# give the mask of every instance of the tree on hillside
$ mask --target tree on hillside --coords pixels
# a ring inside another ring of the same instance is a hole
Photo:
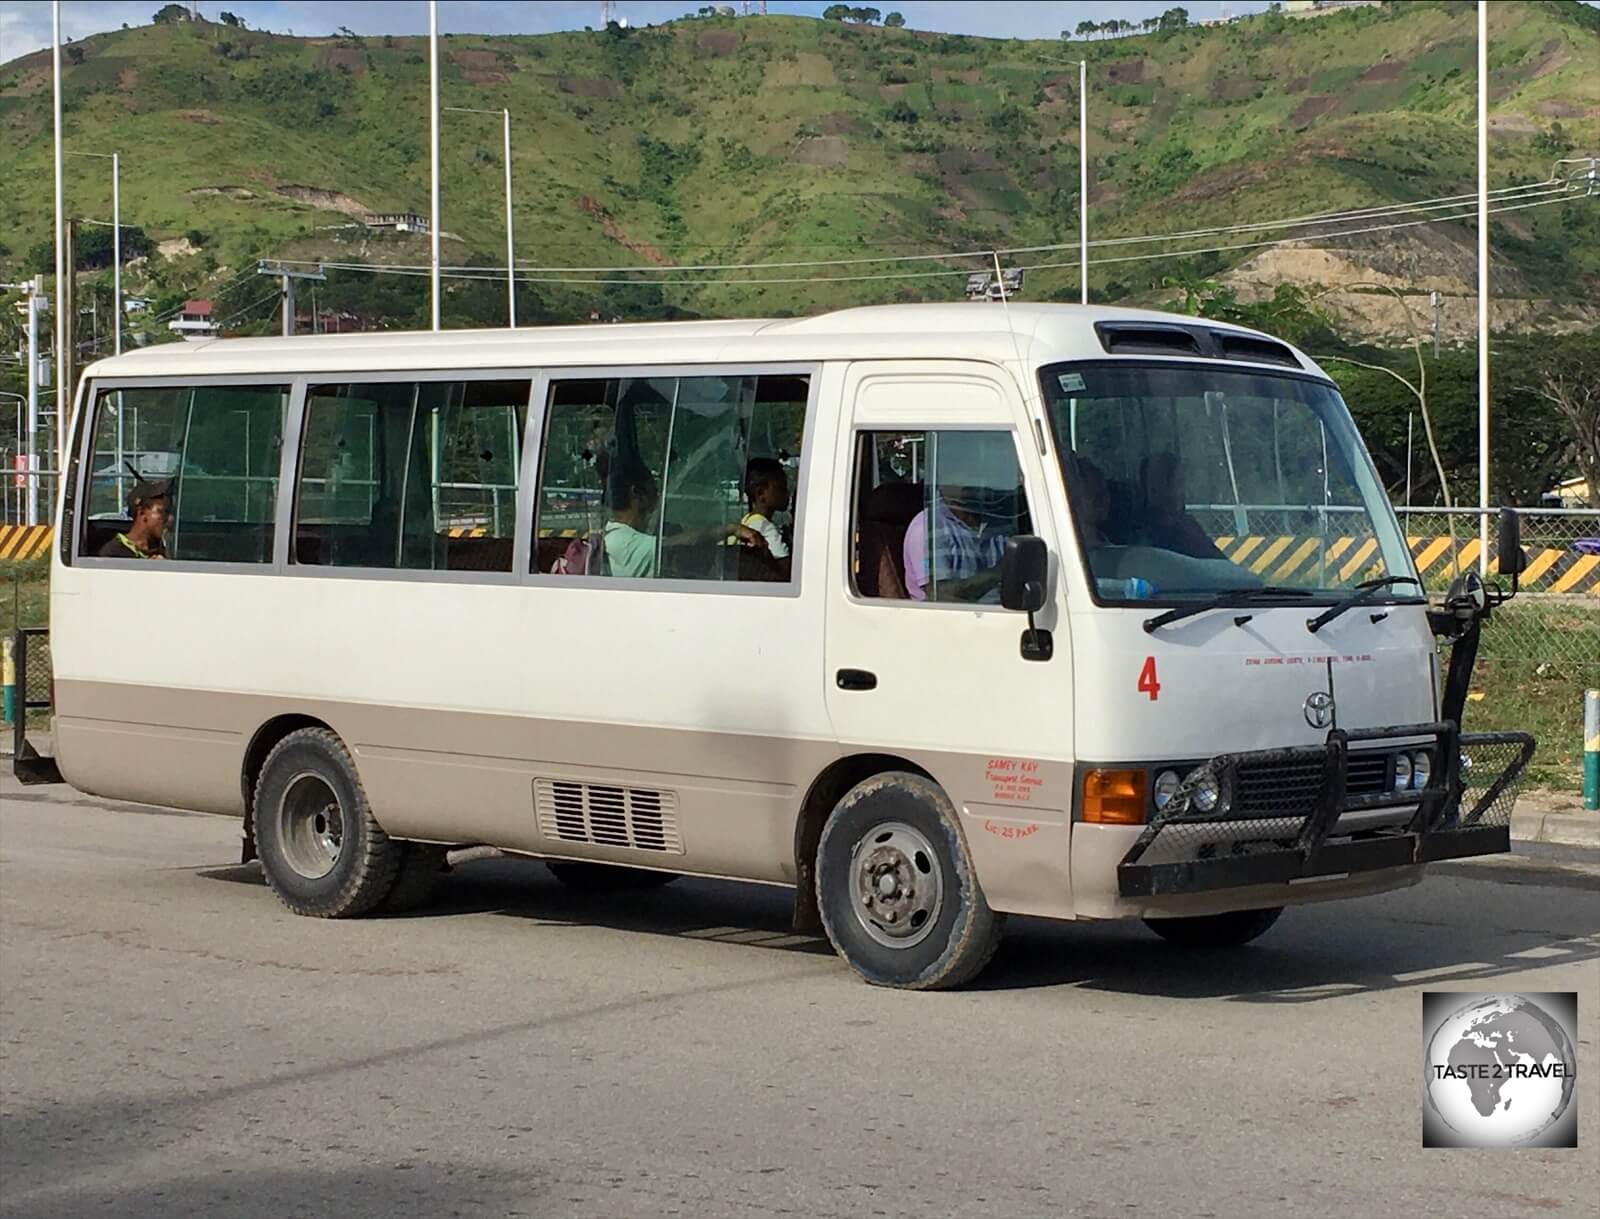
[[[1162,31],[1173,31],[1185,28],[1189,25],[1189,15],[1187,10],[1181,7],[1175,7],[1162,13],[1158,19],[1158,28]]]
[[[1075,35],[1079,38],[1087,38],[1098,30],[1098,26],[1096,23],[1086,20],[1079,22],[1074,31]]]
[[[883,23],[886,28],[902,28],[907,24],[904,15],[897,11],[891,11],[884,18]]]
[[[849,9],[849,20],[855,24],[870,25],[876,23],[882,14],[877,8],[869,7],[861,7]]]
[[[241,29],[245,28],[245,22],[235,14],[224,9],[219,15],[222,24]]]
[[[1586,483],[1589,505],[1600,509],[1600,332],[1567,335],[1557,339],[1539,338],[1536,355],[1523,374],[1524,389],[1555,410],[1571,441],[1573,464]]]
[[[69,63],[74,65],[83,63],[85,58],[85,54],[81,46],[73,45],[66,46],[66,56]]]
[[[175,24],[187,22],[191,19],[190,11],[186,5],[179,3],[167,3],[152,16],[153,24]]]
[[[848,19],[852,11],[849,5],[843,4],[831,4],[822,11],[822,20],[842,22]]]

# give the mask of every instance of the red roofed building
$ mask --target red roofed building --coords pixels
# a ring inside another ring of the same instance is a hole
[[[169,323],[169,329],[187,339],[200,339],[210,337],[217,333],[218,328],[213,319],[213,302],[209,300],[192,299],[185,302],[179,317]]]

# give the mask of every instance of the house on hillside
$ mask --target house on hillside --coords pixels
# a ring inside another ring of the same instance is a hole
[[[387,229],[402,233],[412,233],[427,234],[429,230],[429,219],[416,213],[406,212],[402,213],[375,213],[364,216],[364,223],[368,228]]]
[[[211,337],[217,333],[218,327],[213,317],[214,307],[212,300],[190,299],[185,302],[180,315],[169,323],[170,330],[186,339],[202,339]]]

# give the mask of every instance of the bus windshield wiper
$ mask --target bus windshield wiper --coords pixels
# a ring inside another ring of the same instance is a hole
[[[1410,576],[1390,576],[1363,582],[1356,586],[1357,592],[1335,604],[1317,616],[1307,620],[1307,628],[1312,634],[1350,609],[1373,601],[1385,590],[1397,584],[1408,583],[1421,587],[1420,581]]]
[[[1271,585],[1225,590],[1205,600],[1167,610],[1144,621],[1143,628],[1149,634],[1166,625],[1219,608],[1253,603],[1257,601],[1307,597],[1312,594],[1309,589]]]

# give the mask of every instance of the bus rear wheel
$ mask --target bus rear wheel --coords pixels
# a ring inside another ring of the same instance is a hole
[[[349,752],[337,735],[325,728],[306,728],[290,733],[277,743],[265,761],[256,788],[253,824],[257,851],[267,882],[282,903],[296,914],[328,918],[356,917],[372,911],[389,896],[404,859],[404,844],[388,837],[374,818]]]
[[[1240,946],[1256,939],[1272,927],[1283,912],[1283,907],[1249,910],[1240,910],[1204,916],[1153,918],[1143,920],[1148,928],[1168,941],[1185,947],[1202,948],[1224,948]]]
[[[973,980],[989,962],[999,943],[1005,917],[991,910],[978,884],[954,807],[939,786],[920,775],[890,771],[865,780],[847,792],[830,815],[819,844],[817,868],[818,902],[826,934],[838,953],[865,980],[876,985],[919,990],[952,988]]]

